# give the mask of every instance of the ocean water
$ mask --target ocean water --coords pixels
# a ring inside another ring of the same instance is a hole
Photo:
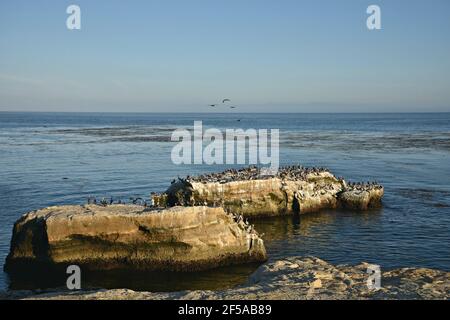
[[[173,178],[221,170],[241,166],[213,165],[174,165],[169,158],[174,144],[170,139],[172,131],[178,128],[192,128],[194,121],[202,120],[205,128],[280,129],[280,160],[282,164],[328,167],[335,174],[351,181],[375,180],[385,185],[385,195],[382,208],[362,213],[334,210],[297,217],[288,217],[259,220],[254,222],[258,232],[263,233],[270,261],[293,255],[313,255],[336,264],[355,264],[365,261],[378,264],[385,270],[400,267],[427,267],[450,271],[450,113],[432,114],[163,114],[63,113],[22,113],[0,112],[0,262],[3,264],[9,248],[13,224],[21,215],[31,210],[58,204],[83,204],[90,195],[101,197],[105,196],[124,199],[135,196],[148,197],[151,191],[163,192]],[[101,273],[86,279],[86,286],[113,288],[124,287],[139,290],[218,289],[241,284],[257,266],[245,265],[224,268],[193,274],[141,274]],[[0,289],[48,287],[59,285],[37,279],[18,283],[0,271]]]

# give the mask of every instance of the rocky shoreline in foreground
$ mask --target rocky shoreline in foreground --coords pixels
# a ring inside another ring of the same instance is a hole
[[[405,268],[382,272],[381,277],[381,289],[375,290],[368,288],[367,283],[368,276],[367,271],[368,263],[363,263],[356,266],[339,265],[335,266],[315,257],[291,257],[286,259],[264,264],[254,273],[244,285],[232,289],[217,291],[188,291],[161,293],[147,292],[141,292],[125,289],[81,291],[55,291],[51,292],[21,291],[12,291],[0,295],[4,299],[32,299],[85,300],[151,300],[174,299],[188,300],[209,299],[247,300],[254,299],[278,299],[307,300],[324,299],[343,300],[354,299],[432,299],[446,300],[450,299],[450,272],[421,268]]]

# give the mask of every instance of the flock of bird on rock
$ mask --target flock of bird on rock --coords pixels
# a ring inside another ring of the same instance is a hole
[[[259,235],[255,229],[254,225],[249,223],[248,219],[244,219],[244,218],[242,215],[233,213],[226,213],[229,215],[233,218],[234,222],[236,222],[239,226],[241,229],[246,230],[249,234],[261,236],[262,238],[263,234]]]
[[[302,166],[293,165],[295,166],[291,166],[281,167],[275,175],[265,175],[261,174],[261,169],[255,166],[239,169],[229,169],[219,173],[213,173],[201,175],[194,177],[189,176],[185,179],[177,178],[182,181],[192,182],[211,183],[215,182],[224,183],[235,181],[250,180],[262,180],[277,177],[282,179],[299,180],[306,180],[308,175],[313,174],[318,175],[323,172],[330,172],[327,168],[318,167],[306,168]],[[172,183],[177,182],[174,179]]]
[[[235,181],[262,180],[277,177],[284,180],[305,181],[312,175],[320,175],[321,173],[330,172],[327,168],[321,167],[316,167],[308,168],[298,165],[281,167],[275,175],[261,175],[261,168],[254,166],[238,169],[229,169],[219,173],[212,173],[200,175],[195,177],[187,176],[185,179],[178,177],[178,181],[182,183],[190,183],[194,182],[205,183],[219,183],[223,184]],[[121,199],[113,199],[113,197],[103,198],[99,200],[94,197],[89,197],[86,204],[95,204],[105,206],[115,204],[129,204],[140,205],[146,207],[153,207],[155,204],[152,199],[148,201],[140,197],[131,197],[128,202]],[[356,183],[348,182],[345,188],[346,191],[361,191],[378,190],[384,188],[376,182],[369,182],[365,183],[359,182]],[[344,179],[341,177],[336,178],[343,183]],[[177,179],[173,179],[170,184],[176,183]]]
[[[372,182],[368,181],[367,183],[361,182],[354,183],[350,182],[347,185],[346,189],[350,191],[356,190],[357,191],[379,190],[383,188],[382,186],[375,181],[376,182]]]
[[[89,196],[87,199],[87,204],[93,204],[100,205],[105,207],[109,205],[118,204],[131,204],[145,206],[143,207],[151,206],[146,200],[140,197],[130,197],[128,201],[120,199],[115,199],[112,197],[102,197],[100,200],[93,196]]]

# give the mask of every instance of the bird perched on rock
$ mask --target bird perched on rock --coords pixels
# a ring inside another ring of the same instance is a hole
[[[89,196],[87,200],[87,204],[96,204],[96,198],[92,196]]]
[[[106,207],[108,204],[108,200],[107,202],[106,198],[102,198],[101,202],[100,203],[101,205]]]

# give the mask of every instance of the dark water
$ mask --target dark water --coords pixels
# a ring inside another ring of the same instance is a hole
[[[408,266],[418,266],[450,270],[450,114],[140,114],[5,113],[0,113],[0,260],[2,264],[8,252],[13,223],[22,214],[30,210],[57,204],[83,204],[88,195],[120,197],[125,200],[131,196],[148,196],[151,191],[163,191],[174,177],[222,170],[227,166],[176,166],[169,160],[173,144],[170,140],[171,132],[178,127],[191,128],[194,120],[203,120],[204,127],[231,128],[280,128],[281,147],[280,163],[328,167],[337,175],[355,181],[377,180],[385,185],[384,208],[372,212],[358,213],[333,211],[307,215],[300,218],[289,217],[255,221],[258,231],[265,234],[265,242],[271,260],[294,255],[314,255],[334,263],[356,264],[365,261],[378,264],[385,269]],[[116,287],[149,290],[164,290],[229,287],[243,282],[256,266],[237,266],[190,275],[123,274],[119,272],[95,275],[86,280],[87,286]],[[42,286],[39,279],[21,283],[12,283],[5,273],[0,273],[0,288]]]

